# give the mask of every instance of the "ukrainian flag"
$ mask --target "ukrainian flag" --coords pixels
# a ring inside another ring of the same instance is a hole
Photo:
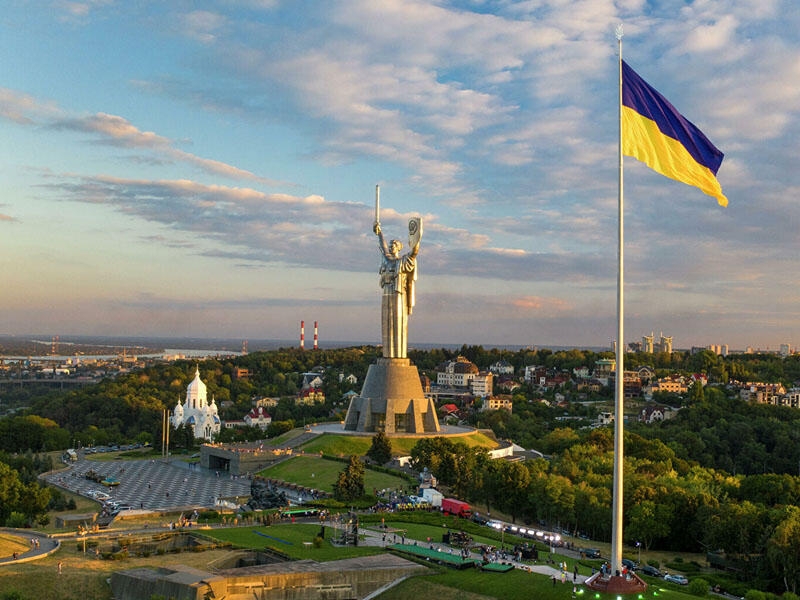
[[[626,63],[622,61],[621,141],[623,154],[638,159],[666,177],[697,187],[705,193],[717,199],[719,205],[727,207],[728,201],[722,191],[716,175],[724,156],[695,125],[686,119],[658,92],[645,81]]]

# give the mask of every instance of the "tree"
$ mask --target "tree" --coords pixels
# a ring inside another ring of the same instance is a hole
[[[646,551],[650,548],[653,542],[666,537],[670,532],[670,526],[672,519],[670,508],[666,505],[658,504],[651,500],[644,500],[628,509],[628,515],[629,521],[625,532],[631,540],[637,540],[643,543]]]
[[[784,582],[786,590],[796,594],[800,580],[800,508],[790,505],[786,510],[784,518],[778,525],[769,540],[767,547],[767,556],[772,566],[781,577]]]
[[[367,452],[366,455],[375,462],[381,465],[391,461],[392,451],[391,443],[384,431],[379,431],[373,436],[371,446]]]
[[[267,426],[266,433],[267,437],[270,438],[276,437],[284,433],[289,431],[294,428],[295,424],[294,420],[278,421],[274,420]]]
[[[700,380],[696,380],[689,389],[689,402],[693,404],[701,402],[704,400],[704,386]]]
[[[411,451],[411,464],[414,469],[420,471],[426,468],[439,479],[441,479],[440,469],[442,462],[442,457],[446,454],[452,453],[453,449],[453,442],[446,438],[442,437],[435,437],[433,438],[423,438],[416,442]]]
[[[498,505],[512,516],[512,523],[516,523],[516,518],[527,508],[528,494],[528,489],[531,479],[530,471],[520,462],[493,461],[499,463],[495,476],[495,481],[502,493],[502,497],[498,499]]]
[[[364,466],[358,456],[352,455],[346,468],[339,473],[337,480],[334,486],[334,496],[337,500],[346,501],[357,499],[364,495]]]
[[[21,519],[24,525],[32,525],[37,518],[46,512],[50,497],[50,490],[42,487],[36,482],[25,485],[20,479],[18,473],[9,466],[0,462],[0,524],[8,524],[14,512],[18,515],[10,526],[16,526],[17,521]]]

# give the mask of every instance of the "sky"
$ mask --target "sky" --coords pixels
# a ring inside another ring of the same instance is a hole
[[[379,248],[373,231],[375,186],[380,184],[381,226],[387,237],[407,242],[407,219],[423,219],[416,304],[409,325],[409,343],[609,347],[617,334],[618,96],[616,27],[622,23],[624,59],[726,154],[717,176],[730,203],[725,209],[697,189],[661,176],[629,157],[624,162],[624,323],[626,343],[652,333],[672,336],[676,349],[713,344],[776,350],[780,344],[800,345],[797,244],[800,221],[800,4],[795,0],[170,0],[7,0],[0,17],[0,177],[4,183],[0,203],[0,333],[219,337],[249,339],[298,339],[300,321],[319,323],[319,339],[380,342]]]

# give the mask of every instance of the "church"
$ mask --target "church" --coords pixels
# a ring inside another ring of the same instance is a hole
[[[172,426],[176,429],[184,424],[192,427],[195,438],[209,440],[221,430],[221,423],[218,413],[218,409],[213,398],[209,405],[207,399],[207,389],[205,384],[200,378],[199,367],[197,367],[194,379],[187,386],[185,402],[181,404],[180,399],[173,411]]]

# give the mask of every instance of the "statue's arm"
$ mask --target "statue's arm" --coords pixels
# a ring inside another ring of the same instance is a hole
[[[408,254],[411,258],[415,258],[417,255],[419,251],[420,243],[418,240],[413,246],[408,253]]]
[[[385,241],[380,224],[376,221],[374,224],[373,229],[374,233],[378,236],[380,248],[384,255],[385,256],[390,256],[389,249]]]
[[[409,232],[409,245],[410,249],[407,255],[413,259],[416,257],[419,251],[420,243],[422,235],[422,218],[413,218],[408,222]]]

